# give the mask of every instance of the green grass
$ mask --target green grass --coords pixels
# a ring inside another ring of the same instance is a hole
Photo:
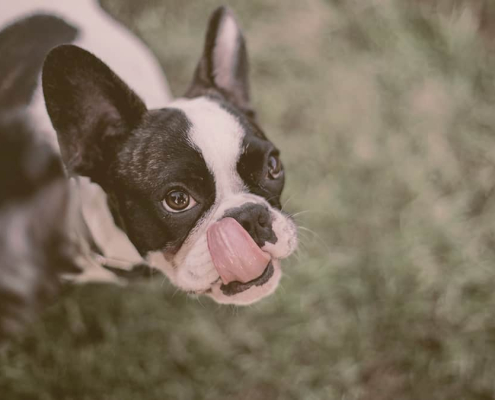
[[[285,275],[278,293],[254,306],[243,308],[220,306],[205,298],[190,298],[160,280],[124,288],[94,285],[70,290],[29,332],[0,355],[0,399],[130,399],[361,399],[365,400],[432,399],[495,399],[495,84],[495,61],[477,31],[477,20],[459,0],[443,14],[426,5],[419,9],[410,1],[293,0],[279,1],[228,1],[244,28],[251,57],[253,96],[262,126],[281,149],[288,177],[285,195],[287,211],[302,212],[296,219],[301,228],[301,245],[297,256],[285,263]],[[215,1],[146,1],[142,2],[106,0],[107,6],[141,35],[158,54],[176,96],[185,91],[200,53],[208,15],[219,3]]]

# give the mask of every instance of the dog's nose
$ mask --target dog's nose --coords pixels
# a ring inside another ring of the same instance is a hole
[[[267,207],[261,204],[248,203],[239,207],[227,210],[223,217],[230,217],[235,219],[250,235],[259,247],[263,247],[266,242],[276,243],[277,238],[272,228],[272,219],[271,214]]]

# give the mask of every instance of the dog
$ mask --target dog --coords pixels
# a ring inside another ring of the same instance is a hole
[[[16,60],[7,63],[0,76],[9,77],[1,90],[20,94],[15,108],[24,110],[29,117],[29,123],[61,157],[70,182],[71,201],[81,216],[68,229],[72,238],[80,238],[79,274],[74,274],[74,281],[114,280],[116,270],[132,271],[133,266],[146,264],[164,273],[175,286],[189,293],[208,295],[219,303],[250,304],[272,293],[277,287],[281,274],[280,260],[289,257],[297,247],[297,229],[290,216],[281,210],[281,195],[284,185],[285,173],[278,150],[261,128],[250,100],[246,42],[232,11],[225,7],[216,8],[209,20],[204,47],[190,86],[184,95],[175,99],[171,98],[166,80],[149,50],[108,16],[92,1],[67,2],[47,1],[42,14],[32,14],[34,1],[21,0],[18,10],[0,18],[10,23],[0,34],[0,48],[15,45],[27,70],[20,69]],[[31,82],[31,87],[17,92],[16,85],[22,80],[23,84]],[[34,32],[28,44],[24,32]]]

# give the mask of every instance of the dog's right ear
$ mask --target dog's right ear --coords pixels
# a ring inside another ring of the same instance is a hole
[[[90,53],[76,46],[70,45],[63,45],[51,50],[44,63],[42,77],[43,89],[47,110],[57,134],[63,160],[70,173],[87,176],[97,181],[102,180],[105,169],[104,165],[120,141],[139,123],[146,111],[146,107],[142,100],[116,75],[100,60]]]

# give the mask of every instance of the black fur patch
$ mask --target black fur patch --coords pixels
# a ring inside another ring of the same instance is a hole
[[[55,16],[39,14],[17,21],[0,32],[0,109],[6,110],[28,105],[37,86],[37,80],[45,57],[49,50],[59,44],[73,42],[78,34],[77,29]]]
[[[243,142],[243,151],[237,165],[239,174],[248,187],[250,192],[266,199],[275,208],[281,209],[281,194],[284,186],[285,176],[282,172],[280,177],[276,179],[271,179],[268,174],[268,159],[271,154],[279,155],[279,151],[274,147],[272,143],[253,135],[246,135]]]
[[[76,174],[87,176],[101,185],[106,177],[106,167],[121,142],[141,120],[146,111],[144,103],[109,67],[91,53],[72,45],[61,45],[50,52],[44,61],[42,80],[44,95],[48,113],[58,136],[62,158],[69,171]]]
[[[170,108],[147,111],[140,98],[100,60],[88,52],[74,46],[64,45],[52,50],[46,59],[43,70],[43,88],[49,114],[58,136],[63,160],[71,172],[89,177],[106,191],[114,219],[119,227],[125,231],[142,256],[152,250],[164,250],[172,254],[178,250],[196,223],[215,201],[215,189],[214,180],[200,152],[195,149],[187,139],[191,123],[181,110]],[[177,189],[187,191],[199,204],[187,212],[177,213],[168,212],[161,203],[169,191]]]
[[[215,185],[214,180],[200,152],[191,146],[188,137],[190,122],[181,110],[169,108],[147,112],[142,122],[122,144],[109,171],[113,181],[103,188],[110,194],[114,216],[141,254],[154,250],[166,249],[170,253],[176,252],[197,222],[212,205],[215,199]],[[162,202],[167,193],[174,189],[187,190],[199,205],[184,213],[170,213],[164,209]]]
[[[0,121],[0,163],[0,206],[9,202],[27,199],[55,179],[63,176],[63,171],[60,159],[47,145],[41,143],[37,144],[27,127],[19,121],[4,122]]]

